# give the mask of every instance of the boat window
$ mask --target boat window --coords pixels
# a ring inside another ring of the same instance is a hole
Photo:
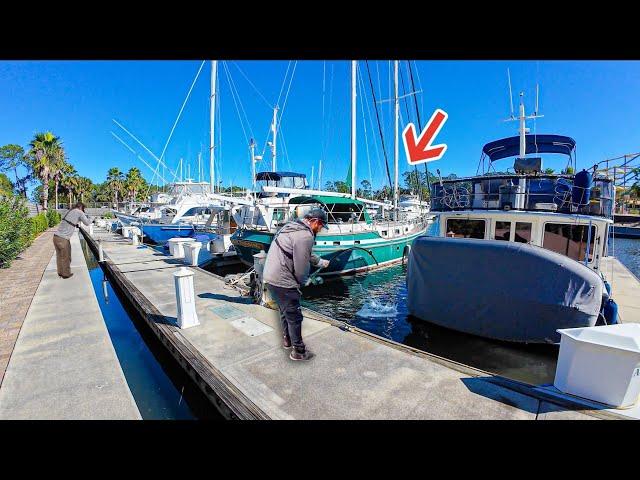
[[[395,229],[395,234],[400,234],[400,230],[399,229]]]
[[[446,228],[446,236],[454,238],[470,238],[483,239],[485,231],[485,220],[454,219],[447,219]]]
[[[387,232],[388,231],[384,230],[381,232],[383,236],[387,236]]]
[[[287,210],[283,208],[274,208],[273,213],[273,220],[276,221],[280,221],[284,220],[286,216]]]
[[[531,240],[531,236],[532,224],[527,222],[516,222],[515,234],[514,239],[515,242],[525,243],[529,243]]]
[[[572,224],[564,224],[546,223],[545,227],[543,247],[561,254],[578,261],[584,261],[587,247],[587,241],[589,236],[588,225]],[[591,244],[589,248],[589,261],[593,260],[596,231],[596,226],[591,226]]]
[[[511,226],[511,222],[500,221],[496,221],[494,240],[502,240],[509,241],[510,239]]]
[[[347,204],[337,203],[335,204],[327,204],[327,210],[329,223],[359,222],[365,220],[363,205],[357,204]]]

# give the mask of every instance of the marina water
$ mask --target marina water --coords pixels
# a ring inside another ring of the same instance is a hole
[[[87,243],[81,238],[81,244],[91,280],[109,335],[130,390],[143,419],[221,419],[223,418],[185,372],[181,369],[144,322],[120,300],[105,277]]]
[[[525,345],[491,340],[446,329],[411,317],[407,311],[406,266],[397,265],[365,274],[326,280],[324,284],[303,290],[303,305],[372,333],[485,371],[532,384],[553,383],[558,352],[558,346],[535,344]],[[640,277],[640,240],[628,239],[614,239],[615,256],[635,275]]]

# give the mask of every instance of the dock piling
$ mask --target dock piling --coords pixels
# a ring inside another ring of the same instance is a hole
[[[175,284],[178,316],[177,320],[179,328],[183,329],[199,325],[198,317],[196,313],[194,287],[193,280],[194,272],[185,267],[181,267],[177,272],[173,273]]]
[[[98,241],[99,263],[105,262],[104,261],[104,254],[103,243],[101,239],[98,240]]]

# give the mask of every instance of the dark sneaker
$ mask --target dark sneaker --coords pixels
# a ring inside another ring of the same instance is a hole
[[[290,359],[296,361],[306,361],[311,359],[311,358],[315,355],[308,350],[306,350],[301,353],[299,352],[295,349],[293,349],[290,354]]]
[[[67,279],[73,276],[75,274],[71,273],[67,276],[65,276],[59,275],[59,276],[64,279]]]
[[[283,348],[288,349],[292,347],[291,341],[289,337],[283,336]]]

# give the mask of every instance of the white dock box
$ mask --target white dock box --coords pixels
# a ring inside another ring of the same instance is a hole
[[[561,335],[560,349],[554,384],[557,389],[563,392],[606,404],[618,408],[632,407],[636,402],[640,393],[640,324],[618,324],[612,325],[557,330]]]
[[[170,255],[177,259],[183,259],[185,255],[183,245],[186,243],[193,242],[194,240],[193,238],[185,237],[176,237],[168,239],[168,242]]]

